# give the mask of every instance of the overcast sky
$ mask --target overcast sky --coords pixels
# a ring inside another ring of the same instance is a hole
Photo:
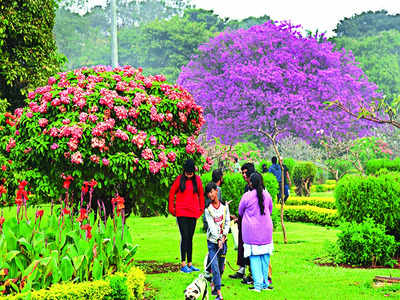
[[[242,19],[251,16],[261,16],[266,14],[275,20],[291,20],[293,24],[300,24],[306,29],[314,31],[317,29],[322,32],[326,31],[328,36],[332,35],[332,31],[338,22],[345,17],[350,17],[354,14],[370,10],[376,11],[377,10],[386,9],[389,13],[394,14],[400,13],[400,0],[243,0],[192,0],[194,4],[198,7],[206,9],[213,9],[218,15],[238,19]]]
[[[300,24],[306,29],[314,31],[317,29],[321,32],[326,31],[328,36],[332,36],[332,31],[338,22],[345,17],[350,17],[354,14],[370,10],[376,11],[377,10],[385,9],[392,14],[400,14],[400,0],[191,0],[197,7],[207,9],[213,9],[218,15],[235,19],[243,19],[250,16],[261,16],[266,14],[275,20],[290,20],[294,24]],[[105,0],[89,0],[92,4],[105,2]]]

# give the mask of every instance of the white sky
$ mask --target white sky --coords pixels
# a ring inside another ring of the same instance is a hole
[[[354,14],[370,10],[374,11],[383,9],[387,10],[390,14],[400,14],[400,0],[192,0],[194,4],[198,7],[206,9],[213,9],[219,16],[241,19],[251,16],[259,17],[266,14],[274,20],[289,20],[294,24],[300,24],[306,29],[314,31],[318,29],[320,33],[326,31],[329,37],[333,34],[332,30],[334,29],[339,21],[345,17],[350,17]]]
[[[300,24],[306,29],[312,30],[314,33],[317,28],[321,32],[326,31],[327,36],[331,36],[338,22],[345,17],[350,17],[354,14],[370,10],[374,11],[383,9],[387,10],[390,14],[400,14],[400,0],[191,0],[198,8],[213,9],[215,13],[223,17],[229,17],[235,19],[243,19],[250,16],[258,17],[266,14],[274,20],[280,21],[285,20],[289,20],[294,24]],[[104,3],[105,0],[89,0],[91,4],[98,3]]]

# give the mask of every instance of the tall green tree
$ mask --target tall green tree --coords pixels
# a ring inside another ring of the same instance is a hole
[[[390,102],[400,94],[400,31],[394,30],[381,32],[376,35],[356,38],[348,37],[339,37],[332,39],[336,44],[336,48],[341,49],[351,50],[363,70],[370,80],[376,83],[383,94],[385,96],[386,102]]]
[[[379,32],[391,30],[393,29],[400,30],[400,14],[391,15],[385,10],[381,10],[379,11],[371,11],[363,12],[360,14],[355,14],[349,18],[345,18],[338,23],[334,31],[338,37],[354,37],[358,38],[364,36],[371,35],[375,35],[379,33]]]
[[[57,52],[56,44],[52,33],[55,17],[55,12],[57,5],[55,0],[16,0],[12,1],[0,1],[0,98],[7,99],[13,109],[23,105],[28,89],[45,84],[48,77],[52,75],[58,71],[63,63],[63,59]]]
[[[135,31],[135,43],[131,45],[130,51],[131,55],[137,58],[138,65],[143,67],[153,74],[164,74],[169,81],[175,81],[181,71],[181,67],[187,63],[196,52],[199,45],[209,41],[209,38],[216,34],[208,29],[206,23],[193,22],[184,17],[175,16],[168,20],[156,20],[144,26],[139,32]]]

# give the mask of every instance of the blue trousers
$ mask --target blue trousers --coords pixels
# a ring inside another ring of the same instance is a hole
[[[225,257],[227,250],[227,243],[225,242],[222,249],[220,250],[215,258],[214,257],[218,250],[218,244],[213,243],[207,240],[207,241],[209,260],[210,262],[212,259],[211,265],[211,269],[213,277],[213,280],[214,286],[217,291],[221,289],[221,278],[224,271],[225,261]]]
[[[251,255],[250,258],[250,262],[251,270],[254,282],[254,288],[258,290],[266,289],[269,285],[268,278],[270,256],[269,254],[265,254],[263,255]]]

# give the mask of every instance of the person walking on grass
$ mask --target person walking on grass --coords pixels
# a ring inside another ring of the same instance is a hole
[[[250,274],[245,278],[245,272],[246,266],[250,265],[249,259],[244,257],[244,252],[242,234],[242,219],[239,214],[237,221],[238,227],[238,244],[237,263],[238,267],[239,265],[239,270],[234,274],[229,275],[230,278],[235,279],[242,279],[241,283],[248,284],[254,284]],[[250,183],[250,175],[255,172],[255,168],[253,163],[245,163],[241,168],[243,178],[247,184],[245,185],[244,193],[250,190],[249,181]]]
[[[270,255],[272,255],[273,247],[273,238],[272,240],[273,226],[271,215],[273,206],[271,196],[264,188],[262,175],[258,173],[253,173],[250,177],[250,190],[244,194],[239,204],[239,214],[242,218],[242,234],[244,246],[244,256],[249,257],[250,261],[251,270],[254,282],[254,285],[248,289],[257,292],[271,289],[268,278]]]
[[[181,272],[188,273],[195,271],[199,271],[200,270],[192,265],[192,243],[197,219],[203,214],[204,208],[204,193],[202,183],[200,177],[195,174],[195,163],[191,158],[185,161],[183,168],[183,174],[178,176],[175,180],[170,190],[169,197],[169,203],[168,208],[170,213],[177,218],[177,222],[180,230],[181,238],[180,248],[182,265]]]
[[[218,198],[218,192],[217,185],[213,182],[209,182],[206,187],[206,195],[212,201],[207,208],[206,206],[205,213],[206,221],[208,225],[207,234],[207,243],[209,259],[211,263],[212,279],[212,294],[217,296],[215,300],[221,300],[223,299],[221,291],[221,278],[224,271],[225,262],[225,258],[227,250],[227,244],[226,242],[229,231],[230,217],[228,206],[222,204]]]
[[[278,165],[278,160],[275,156],[271,158],[272,164],[270,168],[269,167],[269,172],[273,174],[276,178],[278,182],[279,186],[278,201],[279,204],[281,201],[281,193],[282,173],[280,165],[279,163]],[[291,181],[289,171],[286,165],[282,164],[284,170],[283,175],[284,173],[284,179],[283,177],[284,183],[284,201],[285,203],[289,196],[289,185],[291,185]],[[282,160],[279,161],[282,162]]]

